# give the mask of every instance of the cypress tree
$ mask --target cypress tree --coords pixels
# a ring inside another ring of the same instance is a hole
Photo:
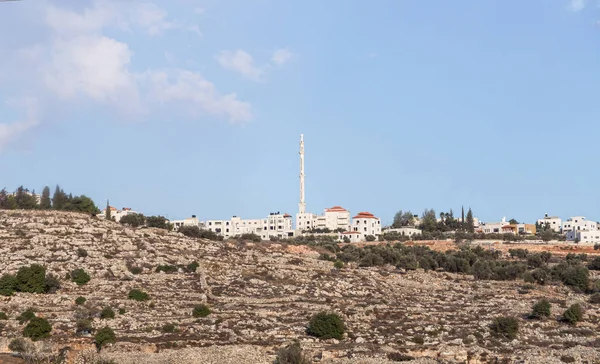
[[[107,220],[111,220],[111,211],[109,203],[109,200],[107,200],[107,204],[106,208],[105,217]]]
[[[473,214],[471,208],[469,208],[466,218],[466,227],[468,232],[470,233],[474,233],[474,221]]]
[[[51,207],[50,190],[48,186],[45,186],[42,193],[41,198],[40,204],[40,208],[46,210],[51,209]]]

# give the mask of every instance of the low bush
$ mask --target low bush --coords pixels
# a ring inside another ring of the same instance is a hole
[[[336,260],[334,264],[334,268],[339,270],[343,268],[344,267],[344,263],[340,260]]]
[[[72,270],[70,274],[72,281],[78,285],[84,285],[89,282],[91,278],[88,273],[84,270],[80,268],[78,269]]]
[[[303,349],[298,341],[279,349],[277,353],[276,364],[308,364],[312,362],[303,351]]]
[[[211,313],[210,309],[207,305],[203,304],[199,304],[199,305],[194,306],[193,311],[192,313],[193,317],[207,317]]]
[[[238,240],[243,241],[261,242],[262,240],[260,236],[256,234],[252,233],[245,233],[238,237]]]
[[[129,291],[128,298],[133,300],[140,301],[145,301],[149,300],[149,295],[145,292],[137,289],[133,289]]]
[[[509,339],[515,339],[517,335],[519,327],[518,320],[513,317],[496,317],[493,321],[490,327],[492,334],[497,337],[501,337]]]
[[[119,312],[120,315],[122,315],[126,313],[126,310],[123,308],[119,308],[118,312]]]
[[[80,296],[76,298],[75,303],[78,305],[82,305],[86,302],[86,298],[81,296]]]
[[[104,307],[100,314],[100,318],[103,319],[112,319],[115,317],[115,313],[113,309],[110,307]]]
[[[24,353],[29,351],[32,347],[31,343],[26,340],[23,338],[16,338],[12,340],[11,341],[8,346],[9,350],[10,350],[17,353]]]
[[[13,275],[8,274],[4,274],[0,279],[0,295],[5,296],[12,296],[16,290],[17,283],[16,281],[16,277]]]
[[[563,320],[568,323],[574,325],[583,319],[583,310],[579,304],[572,304],[563,314]]]
[[[87,251],[83,248],[82,249],[81,247],[77,249],[77,256],[81,258],[84,258],[88,256],[88,255]]]
[[[172,333],[176,331],[176,327],[175,325],[171,323],[168,323],[162,326],[161,330],[164,333]]]
[[[16,280],[16,290],[21,292],[34,293],[44,293],[46,285],[46,269],[42,266],[37,264],[33,264],[28,267],[21,267],[18,271],[15,278]]]
[[[196,272],[199,266],[199,263],[195,261],[187,265],[187,267],[186,267],[188,272]]]
[[[551,304],[545,298],[537,303],[532,307],[532,312],[529,317],[536,319],[540,319],[550,317],[551,311]]]
[[[50,336],[50,334],[52,327],[48,321],[44,318],[38,317],[33,317],[29,322],[24,329],[23,336],[30,338],[34,341],[36,341]]]
[[[96,346],[100,349],[106,345],[107,344],[116,342],[116,336],[113,330],[109,327],[104,327],[97,331],[96,335],[95,336],[95,340]]]
[[[597,257],[592,260],[592,261],[588,263],[588,269],[593,270],[600,270],[600,257]]]
[[[156,271],[157,273],[163,271],[161,272],[170,273],[174,273],[178,271],[178,267],[174,265],[158,265],[156,269]]]
[[[387,359],[388,359],[395,362],[406,362],[414,360],[415,358],[411,356],[401,353],[397,352],[387,353]]]
[[[312,317],[309,323],[307,331],[309,335],[324,339],[328,339],[332,338],[341,340],[345,331],[345,325],[340,316],[334,313],[321,312]]]
[[[81,319],[77,321],[76,326],[76,334],[90,334],[93,332],[93,328],[91,320],[85,319]]]
[[[413,342],[420,345],[423,345],[425,341],[423,336],[417,335],[418,336],[414,336],[412,339]]]
[[[0,312],[0,320],[8,320],[8,317],[6,313],[4,312]]]
[[[138,266],[129,266],[128,269],[131,273],[135,275],[140,274],[143,272],[143,268]]]
[[[31,320],[36,317],[35,314],[34,310],[31,308],[28,309],[20,314],[16,319],[18,320],[20,324],[22,324]]]
[[[590,303],[596,304],[600,304],[600,293],[599,292],[592,294],[590,297]]]

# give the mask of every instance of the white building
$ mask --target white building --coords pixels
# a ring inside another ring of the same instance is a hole
[[[398,234],[410,237],[422,234],[421,230],[414,227],[408,226],[404,226],[406,227],[397,228],[393,228],[384,230],[383,233],[398,233]]]
[[[565,233],[573,231],[598,231],[598,225],[596,222],[587,220],[584,216],[576,216],[568,219],[562,224],[562,232]]]
[[[582,244],[591,244],[600,243],[600,231],[596,230],[585,231],[583,230],[571,230],[566,232],[566,237],[568,241],[577,241]]]
[[[381,223],[380,219],[376,217],[372,214],[368,212],[360,212],[355,216],[353,218],[351,230],[353,232],[359,232],[362,234],[362,238],[366,240],[366,236],[371,235],[377,237],[381,234]]]
[[[357,243],[365,240],[362,233],[357,231],[345,231],[347,232],[343,232],[339,233],[339,240],[343,242],[347,239],[352,243]]]
[[[262,240],[267,240],[271,237],[285,238],[294,236],[292,216],[288,214],[282,214],[278,212],[269,214],[268,218],[258,219],[242,219],[234,215],[230,220],[208,220],[204,222],[200,222],[202,228],[212,231],[227,238],[237,237],[246,234],[255,234],[260,236]]]
[[[183,219],[184,220],[174,220],[169,222],[173,225],[174,230],[177,231],[180,227],[185,226],[196,226],[203,230],[204,226],[204,222],[200,221],[196,216],[197,215],[192,215],[191,217]]]
[[[481,223],[478,230],[486,234],[499,233],[503,233],[503,227],[510,225],[507,221],[505,217],[504,216],[500,222],[491,222]]]
[[[138,214],[130,208],[123,207],[121,211],[115,208],[116,207],[109,206],[111,213],[111,217],[114,221],[119,222],[123,216],[125,216],[131,214]],[[97,216],[98,218],[105,219],[106,217],[106,209],[105,207]]]
[[[539,226],[540,224],[542,228],[547,224],[553,231],[557,232],[561,232],[562,220],[560,217],[554,216],[549,216],[546,213],[543,219],[538,219],[537,222]]]
[[[303,231],[310,230],[314,228],[315,228],[315,222],[318,216],[317,214],[303,212],[299,212],[301,213],[296,214],[296,229],[300,235]]]

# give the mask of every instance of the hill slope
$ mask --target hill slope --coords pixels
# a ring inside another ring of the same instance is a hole
[[[342,362],[360,362],[358,358],[372,358],[372,362],[382,363],[388,355],[407,355],[451,362],[463,362],[470,358],[484,363],[495,358],[533,362],[560,362],[561,357],[583,360],[600,359],[598,329],[600,313],[597,307],[586,304],[586,321],[573,328],[555,321],[522,321],[518,338],[511,342],[503,342],[491,337],[487,327],[495,316],[504,315],[525,316],[535,302],[544,297],[551,299],[556,317],[571,303],[584,301],[584,296],[575,294],[563,286],[538,286],[526,293],[518,294],[522,282],[476,282],[469,276],[417,271],[402,274],[393,268],[345,268],[337,272],[331,262],[317,260],[314,254],[298,254],[282,244],[262,243],[214,242],[187,238],[179,234],[157,229],[128,229],[118,224],[79,214],[36,211],[0,211],[0,273],[14,273],[21,267],[35,262],[46,266],[47,272],[59,276],[62,286],[56,294],[36,294],[18,293],[11,297],[0,297],[0,310],[8,313],[0,341],[0,352],[7,352],[10,338],[20,336],[23,328],[14,318],[28,307],[33,307],[53,324],[53,332],[47,342],[54,344],[54,350],[69,345],[72,355],[92,348],[92,338],[75,335],[77,319],[92,316],[95,329],[108,325],[115,330],[119,342],[103,350],[118,362],[174,362],[271,363],[278,347],[297,338],[311,354],[325,361],[345,357]],[[305,328],[312,315],[322,310],[339,312],[347,323],[347,337],[343,340],[320,341],[305,335]],[[78,267],[84,269],[93,278],[85,285],[79,286],[64,277]],[[186,266],[195,260],[201,265],[193,274],[182,269],[173,273],[155,272],[158,265]],[[200,303],[207,303],[213,312],[207,318],[194,318],[191,314],[193,306]],[[150,301],[140,302],[127,299],[130,289],[142,289],[150,295]],[[113,319],[102,320],[97,316],[104,307],[125,310]],[[164,333],[162,329],[167,324],[175,324],[176,332]],[[79,295],[88,299],[82,307],[73,303]],[[142,268],[141,274],[130,273],[132,267]]]

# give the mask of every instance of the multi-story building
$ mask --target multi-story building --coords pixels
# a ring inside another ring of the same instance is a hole
[[[411,226],[404,226],[406,227],[396,228],[392,228],[384,230],[383,233],[398,233],[398,234],[410,237],[422,234],[422,230],[416,228]]]
[[[242,219],[238,216],[234,216],[229,220],[208,220],[204,222],[200,222],[203,228],[228,238],[239,236],[252,233],[260,236],[262,240],[267,240],[271,237],[285,238],[294,236],[292,224],[292,216],[288,214],[282,214],[278,212],[276,213],[270,213],[268,217],[261,219]]]
[[[109,206],[111,213],[111,219],[117,222],[119,222],[123,216],[125,216],[131,214],[138,214],[130,208],[125,207],[120,210],[114,207],[110,206]],[[97,216],[99,218],[106,218],[106,209],[105,207]]]
[[[381,223],[380,219],[376,217],[372,214],[368,212],[359,212],[353,219],[351,229],[352,232],[359,232],[362,234],[362,238],[365,239],[369,235],[377,237],[381,234]]]
[[[539,224],[542,228],[546,226],[546,225],[550,227],[553,231],[557,232],[561,232],[562,220],[560,217],[556,216],[550,216],[546,213],[544,217],[545,218],[539,219],[537,220],[538,226]]]
[[[204,222],[200,221],[196,216],[197,215],[192,215],[191,217],[183,219],[184,220],[174,220],[169,222],[173,225],[174,230],[177,231],[180,227],[185,226],[197,226],[201,229],[205,228],[204,227]]]
[[[339,240],[343,242],[347,242],[348,241],[352,243],[356,243],[358,242],[365,241],[364,237],[362,233],[357,231],[347,231],[339,233]]]
[[[566,239],[569,241],[575,241],[582,244],[591,244],[600,243],[600,231],[596,230],[571,230],[566,232]]]
[[[502,233],[509,232],[514,232],[512,228],[506,228],[504,227],[511,225],[507,222],[505,217],[503,217],[501,221],[502,222],[492,222],[480,223],[478,230],[478,231],[482,232],[486,234]]]
[[[562,232],[565,233],[572,231],[598,231],[598,226],[597,222],[591,221],[582,216],[576,216],[570,218],[563,222],[562,227]]]

